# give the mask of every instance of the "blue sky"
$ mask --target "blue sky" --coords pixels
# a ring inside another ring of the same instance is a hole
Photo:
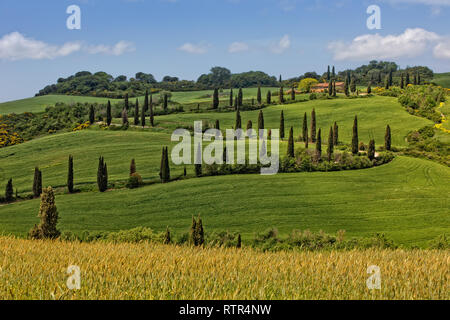
[[[401,65],[427,65],[437,72],[450,72],[450,0],[377,0],[367,1],[344,0],[96,0],[1,0],[0,8],[0,102],[32,96],[44,86],[82,70],[107,72],[115,76],[124,74],[130,77],[140,71],[153,74],[158,80],[167,75],[194,80],[214,66],[228,67],[232,72],[259,70],[285,78],[297,76],[309,71],[324,72],[327,65],[335,65],[338,70],[360,65],[373,59],[395,61]],[[70,30],[66,28],[67,8],[71,5],[78,5],[81,10],[81,30]],[[366,25],[368,5],[378,5],[381,10],[381,30],[369,30]]]

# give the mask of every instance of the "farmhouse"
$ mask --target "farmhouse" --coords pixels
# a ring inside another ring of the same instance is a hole
[[[328,90],[329,83],[321,83],[311,86],[310,91],[316,93],[323,92],[326,90]],[[339,92],[344,92],[344,88],[345,84],[344,82],[336,82],[336,91]]]

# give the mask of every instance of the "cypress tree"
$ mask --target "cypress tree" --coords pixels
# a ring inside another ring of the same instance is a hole
[[[108,99],[107,110],[107,125],[110,126],[112,121],[111,106],[111,104],[109,100]]]
[[[421,78],[420,73],[417,73],[417,84],[420,85],[421,85]]]
[[[279,96],[279,102],[280,104],[284,104],[284,91],[282,86],[280,87]]]
[[[202,220],[199,215],[198,220],[196,224],[196,228],[195,230],[197,241],[197,246],[203,246],[204,242],[204,231],[203,227]]]
[[[279,82],[281,85],[282,81],[282,76],[280,74],[279,78]]]
[[[67,185],[69,193],[73,193],[74,191],[74,182],[73,163],[73,156],[71,155],[69,155],[68,166],[68,172]]]
[[[164,237],[163,243],[167,245],[171,243],[171,236],[169,228],[167,226],[166,231]]]
[[[267,104],[271,104],[271,92],[270,89],[267,93],[267,95],[266,100]]]
[[[356,92],[356,82],[354,77],[352,77],[350,84],[350,89],[353,94]]]
[[[141,111],[141,126],[144,128],[146,124],[145,113],[148,109],[148,96],[145,97],[146,101],[144,101],[144,105]]]
[[[163,107],[164,111],[167,111],[168,107],[168,95],[166,94],[164,94],[163,101]]]
[[[33,195],[35,198],[40,197],[40,196],[42,192],[42,174],[38,167],[35,167],[33,185]]]
[[[137,98],[136,100],[134,116],[134,125],[137,126],[139,125],[139,103]]]
[[[307,142],[308,138],[308,132],[307,115],[305,111],[304,115],[302,127],[302,136],[303,142]]]
[[[417,78],[416,74],[414,74],[413,79],[413,84],[416,85],[417,85]]]
[[[327,150],[328,161],[331,162],[334,150],[333,132],[333,128],[331,127],[330,127]]]
[[[333,132],[333,145],[336,146],[337,146],[339,142],[339,138],[338,127],[337,122],[334,123]]]
[[[232,107],[233,105],[233,97],[234,97],[233,93],[233,89],[231,87],[230,91],[229,100],[229,106]]]
[[[258,86],[257,97],[257,101],[260,106],[262,103],[262,99],[261,88],[262,87]]]
[[[292,86],[291,95],[291,100],[294,101],[296,100],[296,95],[294,86]]]
[[[243,93],[242,88],[239,88],[238,97],[238,107],[241,107],[243,104]]]
[[[404,77],[402,73],[401,77],[400,88],[403,89],[404,89],[405,85],[404,87]]]
[[[228,161],[227,162],[228,158],[227,150],[226,146],[224,146],[223,153],[223,164],[226,164]]]
[[[219,91],[216,87],[214,90],[213,99],[213,109],[217,109],[219,106]]]
[[[100,192],[105,192],[107,189],[108,181],[107,166],[105,162],[103,157],[99,157],[99,162],[97,176],[97,181],[98,187]]]
[[[235,130],[241,129],[242,128],[241,119],[239,108],[238,108],[236,112],[236,119],[235,126]]]
[[[215,123],[215,129],[220,130],[220,123],[218,119],[217,119]]]
[[[50,186],[49,188],[44,189],[41,196],[41,200],[39,212],[38,216],[40,219],[40,224],[34,226],[34,228],[30,230],[29,234],[29,238],[34,239],[57,239],[60,235],[60,231],[57,230],[56,226],[59,218],[58,215],[58,211],[55,204],[55,198],[53,190]]]
[[[125,108],[128,112],[129,108],[129,100],[128,93],[126,93],[124,103]]]
[[[316,156],[318,161],[322,160],[321,159],[322,153],[321,136],[321,129],[319,129],[318,132],[317,136],[316,149]]]
[[[131,161],[130,166],[130,176],[134,174],[135,172],[136,174],[136,165],[134,157]]]
[[[187,170],[185,165],[184,169],[184,173],[183,174],[185,178],[187,175]]]
[[[332,79],[335,79],[336,75],[335,70],[335,66],[333,66],[332,69]]]
[[[237,243],[236,248],[241,248],[242,246],[241,234],[238,234]]]
[[[410,83],[410,77],[409,73],[406,73],[406,77],[405,86],[408,86]]]
[[[150,123],[153,128],[154,126],[154,116],[153,105],[153,101],[152,94],[150,94],[149,101],[150,117]]]
[[[358,142],[359,144],[358,133],[358,127],[357,116],[355,116],[354,120],[352,138],[352,153],[354,154],[358,154],[359,149]]]
[[[5,198],[6,202],[12,202],[14,198],[13,183],[12,178],[10,178],[7,183],[5,191]]]
[[[336,82],[334,79],[333,84],[333,95],[332,93],[333,97],[335,97],[337,96],[336,86]]]
[[[202,174],[202,164],[195,164],[195,173],[196,177],[200,177]],[[200,144],[198,144],[197,149],[197,158],[199,159],[201,158],[201,154],[202,152]]]
[[[368,157],[371,161],[372,160],[375,158],[375,142],[372,138],[372,140],[370,140],[368,150]]]
[[[311,115],[311,142],[316,142],[316,116],[315,109],[313,109]]]
[[[328,95],[331,96],[332,96],[333,92],[333,85],[331,79],[328,84]]]
[[[349,96],[349,83],[347,79],[346,77],[344,87],[344,92],[346,96]]]
[[[89,121],[92,126],[95,122],[95,113],[93,105],[90,105],[89,116]]]
[[[163,147],[161,162],[160,176],[161,180],[162,183],[166,183],[170,181],[170,169],[168,157],[168,147]]]
[[[387,91],[390,87],[389,80],[389,76],[386,76],[385,83],[385,88]]]
[[[287,154],[288,157],[293,158],[295,157],[294,143],[293,132],[293,127],[291,127],[289,135],[288,145]]]
[[[391,130],[389,125],[387,125],[385,135],[385,149],[389,151],[391,150]]]
[[[284,139],[285,138],[285,134],[284,119],[284,113],[285,112],[281,111],[280,120],[280,139]]]
[[[261,129],[262,130],[264,130],[264,117],[263,112],[264,111],[260,110],[258,118],[258,136],[261,137],[262,135]]]
[[[327,81],[330,81],[331,77],[330,68],[330,66],[328,66],[327,73]]]
[[[392,86],[393,84],[393,74],[392,70],[390,70],[388,76],[389,82],[389,86]]]

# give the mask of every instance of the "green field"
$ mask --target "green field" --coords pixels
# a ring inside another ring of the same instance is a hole
[[[435,76],[433,80],[431,81],[441,86],[446,88],[450,88],[450,72],[448,73],[443,73],[435,74]]]
[[[398,242],[407,245],[424,245],[429,240],[450,230],[450,192],[448,188],[450,181],[450,168],[429,161],[404,157],[400,157],[385,166],[365,170],[319,173],[280,174],[273,176],[252,175],[213,177],[185,180],[163,185],[158,184],[134,190],[115,190],[104,193],[94,192],[71,195],[59,195],[56,199],[61,218],[60,229],[80,232],[84,230],[105,231],[127,229],[139,226],[147,226],[162,232],[168,225],[178,234],[188,231],[192,215],[202,214],[206,231],[240,231],[245,239],[269,227],[277,227],[282,235],[296,229],[323,230],[332,234],[343,228],[349,236],[367,236],[377,232],[383,232]],[[23,236],[37,221],[36,217],[39,207],[39,199],[2,206],[0,212],[0,230]]]

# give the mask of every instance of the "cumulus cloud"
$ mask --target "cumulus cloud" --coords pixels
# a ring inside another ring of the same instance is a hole
[[[196,44],[190,43],[186,43],[179,47],[178,50],[192,54],[205,54],[207,51],[207,46],[203,44]]]
[[[244,52],[249,50],[249,45],[243,42],[233,42],[229,47],[228,51],[229,53],[233,53]]]
[[[61,46],[47,44],[47,43],[29,38],[27,38],[18,32],[14,32],[4,35],[0,40],[0,59],[10,60],[14,61],[16,60],[31,59],[35,60],[44,59],[52,59],[69,55],[81,49],[81,44],[77,42],[70,42],[66,43]]]
[[[86,51],[91,54],[102,54],[118,56],[128,52],[132,52],[135,51],[135,47],[134,47],[133,43],[125,41],[121,41],[119,42],[113,46],[102,45],[98,45],[90,46],[86,47]]]
[[[284,52],[290,48],[291,44],[290,38],[289,35],[284,35],[278,43],[271,45],[270,49],[273,53],[280,54]]]
[[[127,52],[135,51],[134,47],[131,42],[121,41],[114,46],[98,45],[88,46],[84,45],[80,42],[68,42],[62,45],[54,45],[41,41],[26,37],[18,32],[13,32],[5,35],[0,40],[0,59],[13,61],[29,59],[35,60],[50,59],[54,59],[60,57],[64,57],[76,52],[82,51],[91,54],[96,54],[121,55]]]
[[[378,34],[372,34],[362,35],[354,38],[352,42],[348,43],[341,41],[331,42],[328,47],[334,54],[334,60],[351,60],[355,61],[377,59],[393,59],[403,57],[415,57],[423,54],[429,45],[440,39],[439,35],[433,32],[430,32],[420,28],[406,29],[401,35],[392,35],[382,36]]]
[[[447,40],[438,43],[434,48],[433,53],[436,58],[441,59],[450,59],[450,39],[445,39]]]

